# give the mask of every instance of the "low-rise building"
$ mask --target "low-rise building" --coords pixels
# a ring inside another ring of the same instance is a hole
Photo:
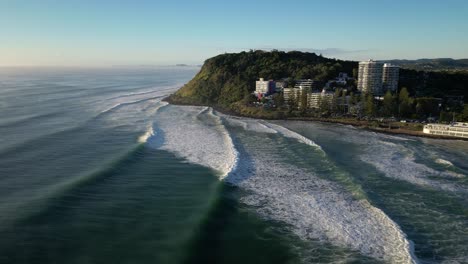
[[[297,88],[284,88],[283,90],[283,94],[284,100],[286,104],[291,104],[292,101],[299,103],[302,90],[303,89]]]
[[[275,87],[276,83],[272,80],[264,80],[264,78],[260,78],[257,82],[256,80],[256,89],[254,93],[259,99],[274,93],[275,91]]]
[[[311,92],[318,89],[320,85],[320,83],[321,82],[310,79],[300,79],[302,80],[297,80],[295,86],[293,87],[298,88],[305,90],[307,92]]]
[[[308,107],[312,109],[318,109],[320,105],[322,93],[320,92],[313,92],[308,94]]]
[[[334,95],[334,93],[325,89],[324,89],[320,92],[316,92],[308,93],[307,96],[308,108],[315,109],[316,109],[320,108],[320,104],[324,102],[325,100],[327,103],[331,103],[333,99]]]

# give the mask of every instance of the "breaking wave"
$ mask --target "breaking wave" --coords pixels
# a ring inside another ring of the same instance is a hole
[[[172,152],[187,159],[188,161],[214,169],[220,173],[220,178],[224,179],[229,173],[235,169],[238,159],[238,155],[229,132],[226,129],[220,117],[214,114],[212,109],[207,107],[177,106],[171,105],[163,110],[164,114],[157,115],[156,124],[158,132],[161,131],[157,136],[161,143],[152,146]]]
[[[220,178],[248,192],[240,200],[255,209],[260,216],[287,224],[289,230],[304,240],[316,239],[355,250],[364,255],[394,263],[416,263],[416,258],[413,253],[412,245],[398,225],[379,209],[374,207],[365,199],[357,199],[345,188],[322,177],[316,173],[324,173],[291,164],[287,157],[297,146],[291,146],[291,141],[284,141],[284,137],[298,141],[298,148],[309,148],[321,159],[327,159],[321,147],[310,139],[284,127],[264,121],[231,117],[214,113],[212,108],[206,107],[182,106],[170,105],[158,113],[155,124],[156,136],[162,142],[157,147],[174,153],[194,163],[208,167],[220,172]],[[330,165],[326,173],[340,174],[339,169]],[[230,135],[230,129],[236,127],[244,128],[239,131]]]
[[[153,128],[153,124],[149,124],[151,125],[148,125],[147,129],[144,134],[139,137],[138,140],[139,143],[146,143],[149,139],[155,135],[154,129]],[[160,109],[168,105],[168,104],[169,103],[160,101],[156,107],[152,109],[152,114],[156,114]]]
[[[443,181],[443,179],[460,178],[465,176],[449,171],[438,171],[423,164],[417,162],[413,151],[409,148],[402,145],[377,139],[373,139],[373,141],[367,146],[366,153],[361,156],[362,160],[372,165],[388,177],[406,181],[416,185],[452,192],[466,192],[466,189],[459,186],[453,183]],[[440,159],[435,161],[440,164],[449,165],[447,161]],[[432,177],[436,177],[440,179],[430,178]]]
[[[269,123],[262,121],[266,126],[276,131],[286,137],[295,139],[303,143],[321,150],[323,151],[321,147],[313,141],[293,131],[281,126]]]
[[[106,109],[101,111],[100,114],[104,114],[118,109],[125,106],[136,104],[152,100],[165,97],[166,96],[156,96],[154,97],[146,98],[133,101],[125,102],[118,103]]]
[[[277,131],[263,124],[257,120],[245,118],[240,118],[236,117],[226,116],[223,115],[224,119],[229,123],[229,125],[243,128],[244,130],[262,133],[267,133],[274,134],[278,133]]]
[[[242,133],[238,135],[242,144],[242,149],[247,153],[241,153],[240,157],[249,157],[249,161],[241,158],[238,167],[230,182],[248,191],[249,194],[240,200],[244,203],[253,207],[262,217],[286,223],[290,227],[291,231],[304,240],[315,239],[328,242],[358,251],[364,255],[394,263],[416,263],[416,258],[413,253],[412,245],[398,226],[383,212],[379,209],[374,207],[365,199],[357,200],[347,191],[339,185],[323,179],[313,171],[291,165],[289,161],[278,159],[278,153],[287,148],[295,148],[279,141]],[[283,136],[297,139],[303,144],[305,140],[296,133],[276,125],[270,125]],[[306,141],[318,154],[323,152],[315,143],[311,144]],[[340,173],[336,167],[330,173]],[[247,178],[244,174],[253,174]]]
[[[437,163],[443,165],[449,166],[453,166],[452,162],[450,162],[450,161],[439,158],[438,158],[434,161]]]

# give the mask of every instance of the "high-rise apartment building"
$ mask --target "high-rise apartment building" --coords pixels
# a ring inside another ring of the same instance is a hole
[[[367,61],[359,62],[358,80],[358,90],[365,93],[372,93],[373,95],[380,96],[384,94],[387,91],[395,92],[398,88],[399,74],[399,67],[388,63],[383,64],[383,63],[371,60]]]
[[[398,87],[399,75],[399,68],[398,66],[387,63],[385,63],[383,67],[383,80],[382,78],[384,92],[389,91],[393,92],[397,91]]]
[[[364,93],[371,93],[375,95],[382,95],[383,93],[382,79],[383,73],[383,63],[371,60],[367,61],[359,62],[358,80],[358,90]]]

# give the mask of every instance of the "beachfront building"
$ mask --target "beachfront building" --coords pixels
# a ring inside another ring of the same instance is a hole
[[[468,138],[468,123],[454,123],[449,125],[437,124],[428,124],[424,126],[423,131],[424,133],[428,134],[444,136],[448,136],[464,138]]]
[[[302,93],[302,89],[298,88],[284,88],[283,91],[283,95],[285,103],[289,105],[293,103],[299,103],[301,94]]]
[[[264,97],[274,93],[275,91],[275,87],[276,83],[274,81],[270,80],[264,80],[264,78],[260,78],[257,82],[256,80],[256,89],[254,93],[256,97],[257,97],[260,99]]]
[[[302,89],[306,91],[306,92],[310,92],[316,89],[318,89],[317,88],[319,84],[318,82],[311,79],[300,79],[302,80],[297,80],[295,85],[294,88]]]
[[[382,78],[383,90],[385,92],[387,91],[396,92],[398,88],[399,74],[399,70],[400,68],[398,66],[387,63],[385,63],[383,67],[383,74]]]
[[[312,109],[316,109],[319,108],[321,100],[321,97],[322,93],[320,92],[311,92],[313,93],[309,93],[308,96],[307,100],[308,102],[308,107]]]
[[[371,93],[378,96],[383,94],[383,88],[382,84],[383,74],[383,63],[371,60],[366,61],[359,62],[358,77],[358,84],[357,86],[358,90],[364,93]]]
[[[324,89],[320,92],[315,92],[309,93],[307,94],[307,98],[308,108],[315,109],[321,108],[320,107],[320,103],[321,105],[324,101],[331,104],[332,101],[334,96],[334,93],[325,89]]]

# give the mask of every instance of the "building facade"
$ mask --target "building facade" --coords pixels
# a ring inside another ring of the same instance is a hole
[[[383,75],[382,79],[383,87],[383,92],[389,91],[394,92],[396,92],[398,88],[399,74],[399,70],[400,68],[398,66],[387,63],[385,63],[383,67]]]
[[[300,100],[300,95],[301,97],[302,90],[298,88],[284,88],[283,91],[284,102],[290,105],[293,101],[298,104],[299,104]]]
[[[383,95],[383,87],[382,83],[383,75],[383,63],[371,60],[368,61],[364,61],[359,63],[358,76],[358,84],[357,86],[358,90],[364,93],[371,93],[375,95]]]
[[[320,108],[320,104],[324,102],[325,100],[330,106],[334,96],[334,93],[324,89],[320,92],[316,92],[308,93],[307,96],[307,100],[308,108],[315,109],[316,109]]]
[[[306,92],[310,92],[318,88],[319,86],[319,82],[311,79],[300,79],[302,80],[297,80],[295,85],[294,87],[296,88],[305,90]]]
[[[275,87],[276,83],[274,81],[270,80],[265,80],[262,78],[261,78],[257,81],[256,82],[256,89],[254,93],[258,98],[262,98],[263,97],[274,93],[275,91]]]

